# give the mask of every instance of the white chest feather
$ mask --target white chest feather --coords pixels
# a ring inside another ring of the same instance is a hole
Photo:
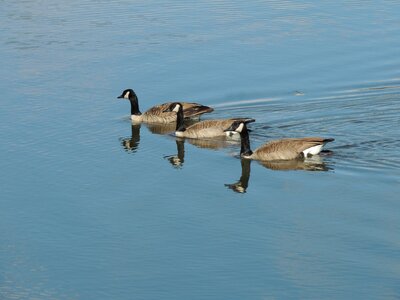
[[[142,121],[142,116],[140,115],[131,115],[131,120],[135,123],[143,122]]]
[[[175,134],[175,136],[179,137],[183,137],[184,135],[184,133],[180,131],[176,131]]]

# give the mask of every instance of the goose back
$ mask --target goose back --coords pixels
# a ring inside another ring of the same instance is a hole
[[[308,137],[304,138],[291,138],[273,141],[269,142],[258,148],[252,153],[249,158],[253,159],[266,161],[277,160],[290,160],[294,159],[305,156],[303,155],[309,152],[305,151],[316,146],[315,150],[312,154],[318,154],[324,144],[328,142],[333,141],[333,139],[326,139],[319,137]]]
[[[190,126],[183,132],[177,131],[176,134],[178,136],[190,138],[196,138],[198,139],[205,138],[220,137],[228,135],[224,130],[232,125],[236,121],[241,121],[247,123],[254,122],[254,119],[246,118],[234,118],[232,119],[225,119],[207,120],[199,122]]]
[[[175,112],[164,112],[170,106],[172,102],[169,102],[158,105],[152,107],[140,116],[142,122],[151,123],[168,123],[175,122],[177,118]],[[206,113],[212,112],[213,108],[196,103],[182,102],[184,117],[187,118],[194,118]]]

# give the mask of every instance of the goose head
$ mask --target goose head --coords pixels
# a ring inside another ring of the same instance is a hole
[[[171,103],[168,108],[163,111],[164,112],[174,112],[178,113],[183,108],[181,103],[175,102],[173,103]]]
[[[132,89],[127,89],[123,91],[121,95],[116,98],[129,99],[133,99],[137,98],[137,97],[135,93]]]
[[[244,122],[238,121],[236,121],[232,123],[230,127],[224,130],[226,132],[234,132],[241,133],[246,126]]]

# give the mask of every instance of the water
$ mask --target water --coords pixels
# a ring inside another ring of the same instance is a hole
[[[400,147],[400,43],[398,38],[400,7],[397,1],[338,1],[334,3],[283,1],[191,1],[183,3],[160,1],[69,1],[65,2],[28,1],[0,1],[1,53],[0,168],[0,299],[319,299],[327,298],[396,299],[400,297],[399,183]],[[327,147],[334,153],[296,166],[269,165],[239,160],[237,143],[197,143],[193,141],[179,141],[165,133],[166,128],[130,125],[128,103],[115,98],[127,87],[137,92],[142,110],[168,100],[187,99],[215,107],[215,112],[204,118],[247,116],[258,119],[252,126],[251,143],[254,148],[273,138],[320,135],[337,139]],[[281,171],[276,168],[293,168],[298,170]]]

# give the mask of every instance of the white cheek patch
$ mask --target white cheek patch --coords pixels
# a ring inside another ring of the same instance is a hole
[[[176,105],[174,109],[173,110],[174,112],[178,112],[180,107],[180,105]]]
[[[234,131],[226,131],[225,133],[226,137],[228,137],[236,140],[240,140],[240,134],[238,132]]]
[[[124,96],[125,99],[129,99],[130,93],[129,91],[127,92],[126,93]]]
[[[235,131],[238,132],[242,132],[244,125],[245,124],[241,123],[240,124]]]

